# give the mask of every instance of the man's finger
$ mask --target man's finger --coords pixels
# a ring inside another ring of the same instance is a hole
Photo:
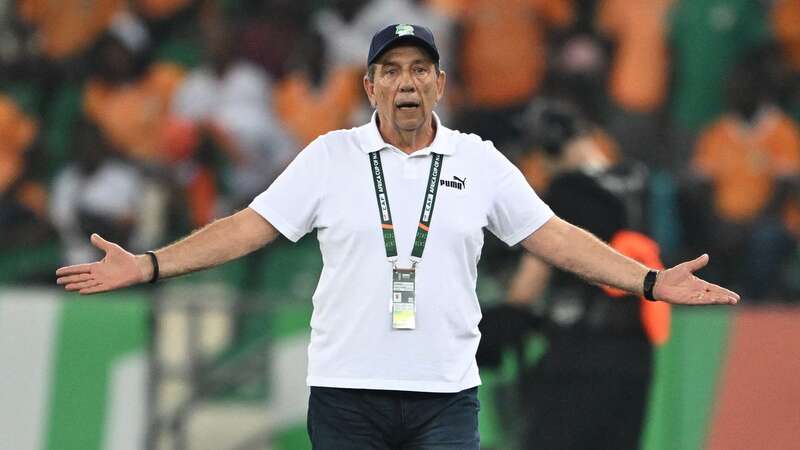
[[[85,295],[103,292],[107,291],[108,289],[105,285],[101,284],[98,285],[93,287],[81,289],[79,292],[81,295]]]
[[[719,286],[716,286],[717,290],[724,296],[733,299],[737,301],[741,299],[740,298],[739,294]]]
[[[96,247],[102,250],[106,251],[110,250],[113,245],[111,242],[107,241],[100,236],[96,233],[92,234],[90,239],[92,244]]]
[[[725,297],[735,299],[737,302],[741,297],[736,293],[721,286],[711,283],[705,282],[705,290],[708,292],[712,292],[715,296],[720,297]]]
[[[717,304],[735,304],[739,301],[736,298],[728,296],[722,296],[716,298],[714,303]]]
[[[92,279],[87,281],[80,282],[67,284],[65,287],[66,290],[70,291],[83,290],[81,289],[91,288],[102,284],[100,281]]]
[[[704,267],[708,264],[709,260],[708,254],[704,254],[691,261],[684,263],[690,271],[690,272],[694,272]]]
[[[734,304],[738,303],[739,299],[738,294],[716,285],[711,285],[707,290],[710,298],[714,299],[714,303],[719,304]]]
[[[82,273],[76,275],[62,276],[57,279],[57,284],[62,285],[79,282],[91,280],[93,276],[89,273]]]
[[[81,264],[68,266],[59,268],[56,272],[56,275],[59,276],[71,275],[83,273],[90,273],[93,263],[87,263]]]

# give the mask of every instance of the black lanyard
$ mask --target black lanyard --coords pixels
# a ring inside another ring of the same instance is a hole
[[[443,162],[443,155],[438,153],[431,153],[432,157],[429,176],[418,227],[410,260],[415,264],[421,260],[427,239],[438,189],[440,175]],[[371,168],[380,217],[387,258],[392,262],[397,259],[397,249],[387,190],[379,151],[369,153]]]

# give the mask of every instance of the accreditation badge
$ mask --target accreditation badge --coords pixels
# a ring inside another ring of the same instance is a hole
[[[394,268],[393,273],[392,296],[391,310],[392,316],[392,328],[400,330],[412,330],[416,328],[415,315],[416,311],[415,298],[415,269],[400,269]]]

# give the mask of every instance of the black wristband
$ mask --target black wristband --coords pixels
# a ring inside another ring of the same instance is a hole
[[[146,254],[150,256],[151,261],[153,269],[153,273],[149,283],[154,284],[159,278],[159,266],[157,257],[153,251],[147,251]]]
[[[650,270],[644,278],[643,283],[643,294],[644,298],[650,301],[657,301],[653,294],[654,287],[656,282],[658,271],[654,270]]]

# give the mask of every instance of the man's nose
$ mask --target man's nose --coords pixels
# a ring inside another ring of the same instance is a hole
[[[411,73],[404,70],[400,79],[400,83],[399,90],[402,92],[414,92],[415,87]]]

